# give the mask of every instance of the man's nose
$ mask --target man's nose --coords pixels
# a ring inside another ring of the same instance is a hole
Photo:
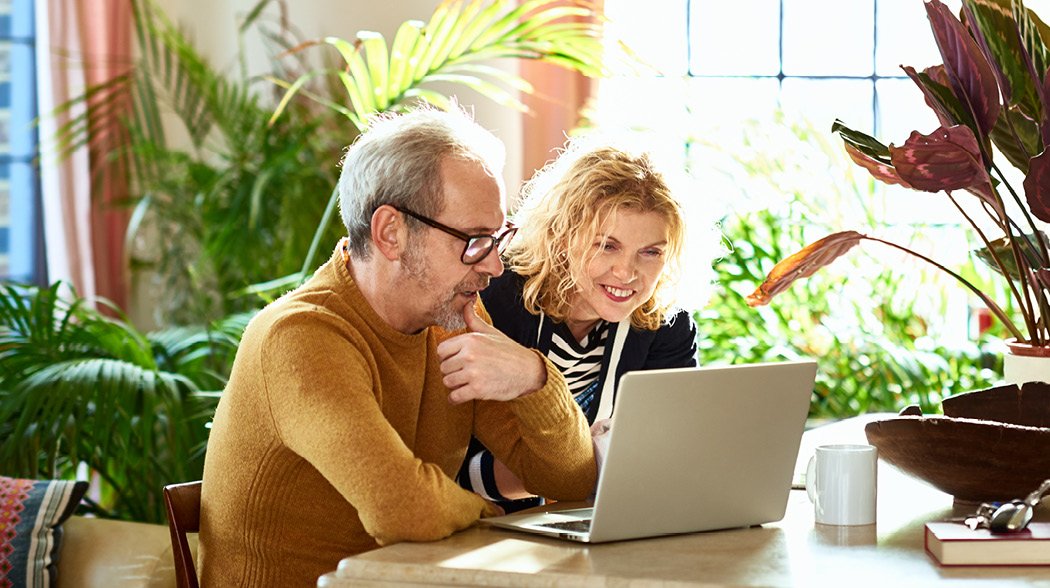
[[[493,278],[498,277],[504,272],[504,268],[502,260],[497,248],[493,247],[483,259],[474,265],[475,271],[488,275]]]

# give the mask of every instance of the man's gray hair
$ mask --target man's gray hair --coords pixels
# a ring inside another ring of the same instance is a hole
[[[342,169],[338,184],[341,217],[347,230],[350,254],[359,259],[368,260],[371,254],[371,218],[376,209],[383,204],[406,208],[428,217],[436,216],[444,207],[440,164],[447,156],[477,161],[502,184],[502,174],[505,158],[505,147],[499,139],[476,123],[470,115],[454,104],[448,112],[428,106],[421,106],[402,114],[385,114],[376,116],[367,128],[348,149],[341,163]]]

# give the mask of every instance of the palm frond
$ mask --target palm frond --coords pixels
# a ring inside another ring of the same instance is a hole
[[[423,86],[443,82],[468,87],[497,102],[523,111],[528,109],[516,94],[532,91],[527,82],[518,76],[479,62],[510,58],[541,60],[597,77],[606,71],[599,24],[592,22],[594,11],[588,4],[563,0],[530,0],[519,5],[511,0],[446,0],[439,5],[425,25],[416,21],[404,22],[397,32],[390,50],[382,36],[371,32],[359,33],[356,43],[333,37],[325,38],[322,42],[335,48],[344,61],[345,69],[334,73],[342,83],[353,112],[352,116],[340,109],[360,130],[378,112],[401,109],[411,100],[422,99],[441,107],[447,107],[447,97]],[[270,120],[276,120],[297,93],[314,100],[307,88],[310,81],[328,72],[315,71],[304,74],[286,86],[286,93]]]
[[[27,477],[72,477],[82,462],[99,475],[103,488],[100,512],[109,516],[163,522],[164,513],[158,489],[169,481],[198,478],[203,468],[202,454],[207,435],[206,425],[218,399],[213,395],[200,394],[200,383],[222,387],[224,376],[215,377],[231,363],[241,329],[248,319],[240,314],[218,324],[207,335],[183,338],[169,337],[178,360],[169,362],[162,353],[154,357],[152,340],[123,321],[102,316],[58,281],[47,289],[0,284],[0,407],[0,472]],[[183,371],[169,371],[158,365],[166,362]]]

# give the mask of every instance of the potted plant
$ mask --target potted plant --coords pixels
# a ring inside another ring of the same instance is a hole
[[[877,242],[917,257],[950,274],[977,296],[1012,336],[1010,352],[1050,355],[1050,243],[1036,221],[1050,222],[1050,85],[1050,28],[1019,0],[963,1],[960,19],[938,0],[929,0],[925,6],[943,63],[920,71],[905,66],[941,125],[930,133],[913,132],[902,145],[887,144],[836,121],[832,130],[840,135],[852,160],[883,182],[930,193],[944,193],[984,245],[976,254],[1002,277],[1008,298],[998,303],[986,290],[932,258],[893,241],[852,231],[838,232],[822,238],[776,264],[761,285],[747,299],[752,306],[765,304],[797,280],[810,276],[864,240]],[[973,429],[967,418],[1001,410],[987,407],[1000,401],[1017,404],[1018,386],[998,388],[981,397],[982,401],[945,399],[946,418],[903,417],[896,423],[874,423],[868,429],[869,440],[893,442],[881,447],[884,457],[932,481],[941,488],[964,499],[1016,498],[1036,487],[1050,468],[1046,443],[1031,442],[1030,435],[1049,438],[1045,414],[1033,415],[1030,411],[1050,409],[1050,386],[1043,384],[1024,387],[1027,400],[1023,423]],[[1013,445],[994,449],[1005,459],[990,454],[978,459],[986,435],[1009,436]],[[1020,193],[997,162],[999,155],[1024,176]],[[1008,374],[1008,378],[1050,380],[1050,365],[1039,376]],[[954,484],[964,477],[974,484],[961,489]],[[978,411],[959,415],[953,405]],[[1017,468],[1016,463],[1036,464],[1043,468]],[[1041,455],[1026,459],[1034,450]],[[1017,309],[1015,316],[1003,308]]]

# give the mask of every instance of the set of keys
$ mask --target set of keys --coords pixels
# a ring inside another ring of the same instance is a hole
[[[981,503],[975,512],[967,516],[950,519],[953,522],[959,522],[964,524],[972,530],[983,528],[990,529],[990,522],[993,515],[1000,505],[999,503]]]
[[[995,534],[1016,532],[1025,529],[1033,517],[1034,508],[1038,505],[1044,494],[1050,491],[1050,479],[1046,479],[1038,488],[1023,499],[1017,499],[1003,503],[981,503],[973,514],[949,520],[953,522],[961,522],[973,530],[984,528]]]

